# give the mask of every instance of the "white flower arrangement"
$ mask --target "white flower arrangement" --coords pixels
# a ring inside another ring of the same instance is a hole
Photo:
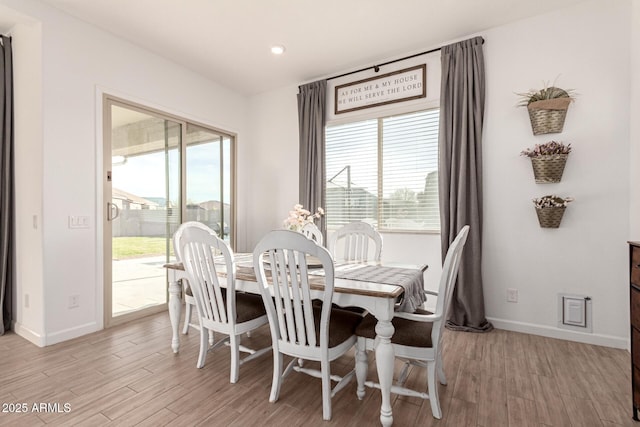
[[[567,207],[568,203],[575,200],[571,197],[562,198],[555,195],[548,195],[541,197],[532,199],[533,202],[536,208],[540,209],[554,207]]]
[[[308,210],[304,208],[301,204],[294,205],[293,210],[289,211],[289,216],[284,220],[283,224],[285,228],[291,230],[296,231],[300,231],[306,224],[313,223],[323,215],[324,215],[324,211],[322,207],[318,207],[315,213],[313,214]]]

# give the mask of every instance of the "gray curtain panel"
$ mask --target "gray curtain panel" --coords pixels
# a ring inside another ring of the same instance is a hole
[[[13,240],[14,236],[14,189],[13,156],[14,133],[13,128],[13,83],[11,38],[4,36],[0,36],[0,87],[0,309],[2,313],[2,324],[0,324],[0,336],[10,329],[13,313],[12,307],[13,303],[13,294],[15,286],[14,244]]]
[[[458,281],[453,296],[447,326],[450,329],[479,332],[489,331],[494,327],[485,319],[481,265],[482,259],[482,224],[483,220],[482,191],[482,135],[485,95],[485,71],[481,36],[443,47],[441,51],[442,76],[440,110],[439,153],[439,183],[442,255],[443,260],[451,243],[463,226],[470,225],[470,230],[459,269]]]
[[[326,175],[324,161],[325,147],[326,99],[326,79],[300,86],[297,97],[298,105],[299,131],[299,203],[313,213],[319,207],[325,208],[325,201],[326,197],[324,184]],[[320,220],[318,225],[326,239],[326,223],[324,215]]]

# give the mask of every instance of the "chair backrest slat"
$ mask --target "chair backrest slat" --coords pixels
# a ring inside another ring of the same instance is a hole
[[[272,336],[278,336],[279,340],[293,346],[308,347],[316,347],[323,342],[328,345],[328,327],[333,289],[333,262],[328,251],[300,233],[286,230],[277,230],[271,232],[261,240],[254,252],[254,265],[272,330]],[[320,260],[325,270],[325,284],[322,301],[330,301],[323,304],[320,320],[320,343],[316,337],[316,320],[313,314],[312,294],[307,263],[307,255],[313,256]],[[269,266],[271,270],[272,284],[267,280],[265,263],[265,259],[269,259]]]
[[[197,222],[189,222],[180,227],[180,233],[174,236],[174,244],[178,255],[182,260],[196,304],[198,311],[202,317],[210,321],[220,323],[228,323],[236,318],[235,303],[235,264],[230,247],[209,228]],[[224,292],[219,279],[219,269],[222,265],[227,278],[227,290]]]
[[[365,234],[359,234],[361,249],[359,253],[363,254],[364,257],[368,258],[368,248],[369,240]],[[369,259],[365,259],[365,261],[367,260]]]
[[[204,224],[196,221],[190,221],[182,224],[176,231],[173,236],[172,240],[174,253],[178,262],[182,262],[181,249],[184,243],[183,240],[183,234],[184,230],[188,228],[191,229],[195,228],[200,229],[209,233],[217,234],[210,228]]]
[[[313,223],[307,223],[302,227],[301,231],[304,235],[313,240],[318,244],[322,246],[323,244],[323,235],[320,229]]]
[[[293,293],[293,287],[297,285],[292,282],[292,276],[294,275],[295,267],[292,273],[289,262],[295,262],[290,259],[293,258],[293,254],[288,250],[283,251],[284,257],[283,262],[277,267],[281,270],[282,281],[280,284],[282,290],[283,300],[285,308],[286,317],[285,321],[287,326],[289,340],[296,340],[297,336],[294,310]]]
[[[282,293],[288,293],[288,288],[282,284],[283,280],[281,276],[282,272],[275,267],[284,262],[284,255],[282,251],[271,250],[269,251],[271,270],[271,276],[273,281],[274,297],[275,305],[277,312],[277,316],[279,323],[280,338],[286,340],[290,336],[286,321],[286,312],[285,303],[288,299],[287,294],[283,295]],[[286,283],[286,279],[285,277],[284,283]]]
[[[330,237],[328,247],[334,259],[348,261],[370,261],[370,244],[373,245],[373,254],[372,261],[378,261],[381,259],[382,247],[382,237],[370,224],[363,222],[352,222],[335,231]],[[343,249],[340,254],[339,248]]]
[[[295,321],[296,331],[296,338],[298,342],[305,342],[307,334],[305,327],[304,314],[304,299],[302,289],[305,285],[304,280],[306,279],[301,271],[300,277],[297,273],[297,267],[296,263],[298,258],[298,253],[291,252],[288,260],[289,262],[289,271],[291,282],[291,287],[292,307]]]

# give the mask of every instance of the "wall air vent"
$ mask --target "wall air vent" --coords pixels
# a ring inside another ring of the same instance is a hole
[[[592,301],[590,297],[577,295],[563,294],[558,294],[558,327],[560,328],[589,333],[592,332],[591,314],[592,310]]]

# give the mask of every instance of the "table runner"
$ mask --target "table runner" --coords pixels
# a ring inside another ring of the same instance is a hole
[[[395,311],[413,312],[427,300],[424,291],[423,269],[365,264],[349,263],[347,264],[336,264],[334,272],[335,278],[350,280],[380,283],[404,287],[404,292]],[[236,276],[241,279],[249,279],[252,275],[255,279],[252,262],[252,254],[236,254],[235,259],[237,267]],[[310,270],[310,275],[323,276],[323,270]]]
[[[401,286],[405,289],[399,304],[396,308],[396,311],[413,312],[426,301],[426,296],[424,292],[424,284],[423,271],[419,269],[359,264],[346,264],[342,265],[336,265],[334,274],[336,278],[351,280],[373,282]]]

